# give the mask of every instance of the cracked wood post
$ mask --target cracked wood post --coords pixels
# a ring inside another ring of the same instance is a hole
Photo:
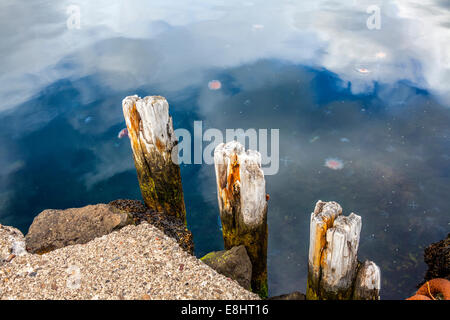
[[[230,249],[235,246],[244,245],[252,263],[252,277],[251,281],[252,291],[266,298],[268,293],[267,282],[267,244],[268,238],[267,215],[267,203],[264,174],[261,168],[261,156],[259,152],[251,150],[245,151],[243,146],[238,141],[233,141],[226,144],[221,144],[216,147],[214,157],[219,207],[225,250]]]
[[[381,278],[380,273],[380,269],[374,262],[370,261],[366,261],[360,265],[356,278],[354,291],[353,296],[353,300],[379,300],[380,298],[379,294]]]
[[[178,142],[173,129],[172,119],[169,113],[169,105],[164,97],[156,96],[149,96],[142,99],[136,95],[126,97],[122,103],[124,115],[131,144],[136,169],[143,200],[148,207],[177,217],[186,223],[186,213],[179,166],[177,159],[177,151],[172,156],[172,151]]]
[[[311,215],[310,226],[310,242],[308,266],[307,299],[352,299],[353,285],[358,265],[357,256],[361,226],[361,218],[353,213],[349,217],[342,216],[342,208],[337,202],[324,202],[319,200],[316,205],[314,211]]]

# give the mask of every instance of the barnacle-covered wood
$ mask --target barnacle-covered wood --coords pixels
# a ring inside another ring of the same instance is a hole
[[[380,277],[380,269],[374,262],[370,261],[364,261],[359,268],[357,273],[353,295],[353,300],[379,300],[380,298],[379,294],[381,278]]]
[[[186,222],[186,213],[179,165],[177,164],[176,151],[172,156],[172,151],[178,142],[173,129],[172,119],[169,114],[169,105],[165,98],[158,96],[149,96],[142,99],[136,95],[127,97],[123,101],[123,111],[131,144],[140,187],[144,202],[148,207],[177,217]]]
[[[308,265],[307,298],[311,300],[321,299],[352,299],[354,294],[355,283],[359,264],[357,258],[357,253],[361,228],[361,217],[353,213],[348,216],[343,216],[341,206],[335,202],[324,202],[319,200],[316,205],[314,211],[311,215],[310,226],[310,243]],[[379,280],[378,281],[378,293],[379,291]],[[379,278],[379,268],[377,273]]]
[[[219,210],[222,226],[225,249],[230,249],[235,246],[245,245],[252,264],[252,278],[251,282],[252,290],[263,297],[267,297],[267,240],[268,236],[267,219],[267,202],[265,190],[265,181],[263,172],[261,168],[261,155],[256,151],[251,150],[245,151],[243,146],[239,142],[233,141],[226,144],[221,144],[216,147],[214,154]]]

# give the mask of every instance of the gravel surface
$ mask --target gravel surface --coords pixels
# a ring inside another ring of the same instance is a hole
[[[218,273],[196,258],[186,252],[171,238],[155,227],[146,223],[135,226],[128,226],[87,243],[68,246],[42,255],[28,254],[14,257],[11,261],[0,264],[0,299],[259,299],[258,296],[240,287],[238,283]]]

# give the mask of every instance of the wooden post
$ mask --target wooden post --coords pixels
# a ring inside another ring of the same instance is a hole
[[[360,267],[357,274],[353,296],[353,300],[379,300],[380,298],[379,294],[380,288],[380,270],[378,266],[374,262],[370,261],[365,261]]]
[[[172,151],[178,142],[173,129],[172,119],[169,114],[169,105],[164,97],[156,96],[149,96],[142,99],[135,95],[124,98],[122,103],[124,115],[126,122],[141,191],[144,201],[148,207],[177,217],[186,223],[186,214],[179,166],[177,162],[177,155],[175,151],[172,156]]]
[[[342,215],[342,209],[340,205],[335,202],[325,202],[318,200],[314,211],[311,215],[310,226],[310,242],[308,266],[307,299],[313,300],[320,299],[326,300],[331,299],[337,299],[341,300],[353,298],[356,279],[359,263],[357,259],[357,252],[359,244],[359,239],[361,227],[361,217],[353,213],[347,217]],[[360,273],[361,288],[365,286],[365,277],[374,270],[373,264],[360,269]],[[361,295],[359,290],[356,296],[363,298],[367,294]]]
[[[245,151],[243,146],[238,141],[233,141],[226,144],[221,144],[217,146],[214,153],[215,171],[216,175],[218,199],[225,249],[230,249],[235,246],[244,245],[252,263],[252,277],[251,284],[253,292],[257,293],[262,297],[267,297],[268,292],[267,281],[267,244],[268,238],[267,215],[267,203],[264,174],[261,168],[261,155],[256,151],[251,150]]]

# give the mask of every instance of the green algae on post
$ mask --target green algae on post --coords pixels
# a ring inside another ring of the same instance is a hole
[[[219,208],[225,249],[230,249],[235,246],[244,245],[252,263],[252,274],[251,285],[253,292],[257,293],[262,297],[267,297],[268,292],[267,285],[267,244],[268,238],[267,215],[267,199],[265,191],[265,183],[264,174],[261,168],[261,155],[256,151],[251,150],[245,151],[243,146],[238,141],[233,141],[226,144],[221,144],[216,147],[214,154],[214,158]]]
[[[176,152],[172,153],[173,148],[177,145],[178,141],[175,135],[167,101],[164,97],[156,96],[149,96],[142,99],[136,95],[125,98],[122,103],[124,115],[126,122],[141,192],[145,203],[149,208],[178,217],[186,224],[186,213],[179,164],[172,158],[177,156]]]

